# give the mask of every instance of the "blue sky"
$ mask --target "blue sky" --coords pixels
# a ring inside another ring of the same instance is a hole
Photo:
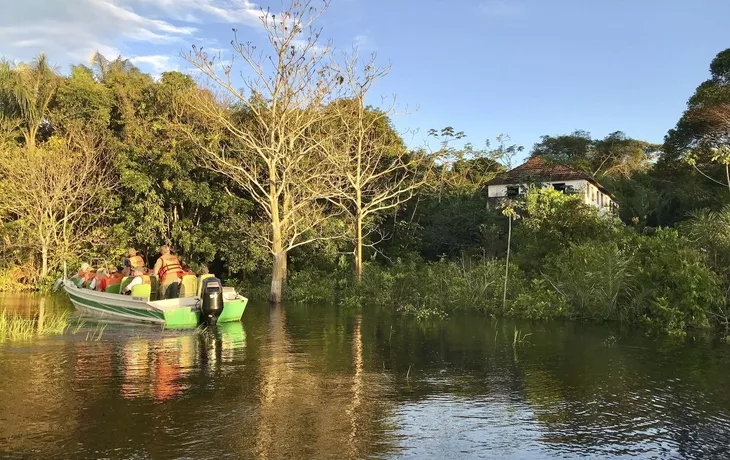
[[[406,139],[412,146],[423,144],[426,130],[450,125],[466,132],[469,141],[477,145],[503,132],[529,150],[542,134],[561,134],[584,128],[598,138],[619,129],[631,136],[658,143],[676,122],[695,87],[709,76],[708,64],[718,52],[730,46],[730,2],[725,0],[601,0],[459,0],[335,0],[320,21],[324,37],[331,38],[338,49],[347,49],[356,41],[363,51],[375,51],[383,64],[392,63],[392,73],[374,90],[380,95],[396,94],[400,107],[411,112],[394,120],[399,129],[420,130]],[[145,70],[156,74],[169,69],[186,70],[189,66],[178,56],[194,42],[212,48],[228,49],[232,27],[237,27],[244,38],[259,42],[264,36],[257,23],[256,10],[268,3],[233,0],[29,0],[21,2],[0,1],[0,53],[11,59],[27,60],[43,50],[64,72],[71,63],[84,62],[95,48],[107,55],[123,54]],[[281,8],[277,1],[271,9]]]

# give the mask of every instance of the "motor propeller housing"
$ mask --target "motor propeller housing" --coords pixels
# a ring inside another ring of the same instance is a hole
[[[202,284],[201,295],[202,302],[201,305],[201,321],[214,326],[222,313],[224,307],[223,296],[223,286],[221,280],[215,277],[211,277],[204,280]]]

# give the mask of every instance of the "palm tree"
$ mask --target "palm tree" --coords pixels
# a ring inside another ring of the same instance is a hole
[[[36,60],[29,64],[19,64],[15,65],[7,61],[0,61],[0,116],[5,118],[18,120],[18,124],[26,146],[29,150],[35,150],[38,132],[47,119],[48,107],[56,92],[60,79],[55,69],[50,66],[45,55],[41,53]]]

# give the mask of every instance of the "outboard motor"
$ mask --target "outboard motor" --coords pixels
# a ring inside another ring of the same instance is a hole
[[[215,277],[211,277],[204,280],[202,284],[201,295],[202,300],[201,311],[201,321],[211,325],[215,325],[224,308],[223,297],[223,286],[221,280]]]

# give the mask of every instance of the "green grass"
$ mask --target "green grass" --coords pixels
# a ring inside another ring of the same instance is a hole
[[[24,340],[30,340],[37,336],[59,335],[64,333],[68,326],[68,312],[52,313],[44,315],[43,320],[39,321],[35,318],[30,318],[17,315],[8,314],[4,309],[0,314],[0,342],[7,340],[13,341]]]

